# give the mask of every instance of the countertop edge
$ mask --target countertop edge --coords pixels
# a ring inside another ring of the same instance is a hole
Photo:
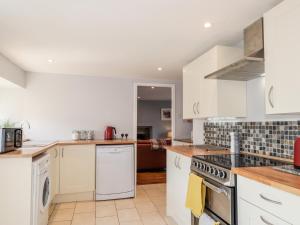
[[[91,140],[87,141],[83,140],[76,141],[70,140],[54,141],[51,143],[45,146],[41,147],[32,147],[22,151],[22,148],[19,149],[21,150],[17,150],[2,154],[0,154],[0,160],[3,159],[7,159],[28,158],[33,158],[41,154],[42,154],[51,148],[57,145],[115,145],[113,144],[118,145],[134,144],[137,142],[134,140],[130,140],[132,139],[126,140],[121,140],[118,139],[114,140]]]

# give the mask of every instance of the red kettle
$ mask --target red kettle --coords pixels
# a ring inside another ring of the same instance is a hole
[[[107,126],[104,133],[104,139],[107,140],[113,140],[115,138],[116,134],[116,129],[115,127]]]
[[[297,137],[295,141],[294,148],[294,167],[296,168],[300,168],[300,137]]]

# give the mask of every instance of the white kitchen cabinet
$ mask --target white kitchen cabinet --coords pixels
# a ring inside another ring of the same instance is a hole
[[[224,46],[216,46],[183,68],[183,119],[217,117],[246,117],[246,82],[238,81],[229,81],[210,79],[205,79],[205,76],[238,60],[243,57],[243,49],[235,48]]]
[[[299,27],[300,15],[300,1],[296,0],[286,0],[268,12],[264,16],[264,32],[265,54],[265,67],[266,75],[265,73],[266,97],[266,114],[272,114],[295,113],[300,113],[300,104],[298,104],[300,93],[299,85],[300,81],[300,74],[299,60],[300,46],[299,42],[300,38],[300,31]]]
[[[66,194],[86,192],[90,192],[95,191],[95,145],[66,145],[61,147],[60,152],[60,194]]]
[[[237,183],[238,213],[238,217],[239,225],[263,225],[267,224],[280,225],[291,224],[298,225],[300,220],[300,216],[296,209],[300,209],[300,196],[295,195],[272,187],[249,179],[238,175],[237,179]]]
[[[186,192],[187,194],[189,174],[190,172],[191,158],[182,155],[171,151],[167,151],[167,215],[173,218],[176,223],[182,225],[190,225],[191,221],[191,213],[189,209],[185,208]]]
[[[48,150],[49,156],[50,154],[50,167],[49,165],[51,185],[50,194],[51,194],[50,199],[53,200],[55,196],[59,193],[59,150],[58,146],[56,146]]]
[[[239,217],[238,224],[241,225],[290,225],[290,223],[288,223],[277,217],[250,203],[242,199],[238,199],[239,209]]]

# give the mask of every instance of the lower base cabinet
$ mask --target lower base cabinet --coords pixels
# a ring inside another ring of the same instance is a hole
[[[186,192],[187,194],[189,174],[190,172],[191,158],[182,155],[171,151],[167,151],[167,215],[171,217],[179,225],[191,225],[191,213],[189,209],[185,208]]]
[[[237,182],[238,224],[241,225],[300,225],[300,215],[297,211],[300,207],[300,196],[278,189],[244,177],[239,175],[237,178]]]
[[[238,199],[239,209],[239,217],[238,224],[241,225],[291,225],[290,223],[286,222],[275,216],[252,204],[242,199]]]
[[[60,183],[59,194],[68,194],[77,193],[90,192],[95,191],[95,145],[67,145],[65,146],[61,146],[60,153]]]

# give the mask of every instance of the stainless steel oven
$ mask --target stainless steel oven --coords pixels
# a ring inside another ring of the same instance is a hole
[[[209,216],[217,222],[220,222],[221,225],[235,225],[235,207],[236,209],[235,202],[235,187],[228,187],[215,181],[211,179],[194,172],[196,175],[200,176],[204,179],[204,183],[206,187],[205,211]],[[193,216],[192,217],[192,225],[199,225],[199,219]]]

